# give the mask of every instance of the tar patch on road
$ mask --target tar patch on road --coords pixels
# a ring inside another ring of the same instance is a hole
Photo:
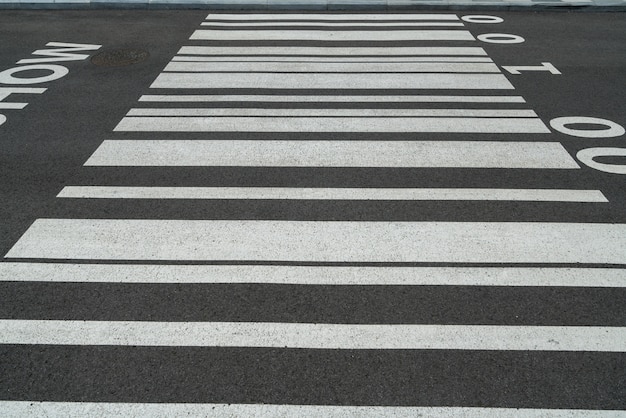
[[[100,52],[91,58],[91,61],[94,65],[106,67],[113,67],[126,66],[142,62],[148,59],[150,55],[148,51],[137,49],[111,49]]]

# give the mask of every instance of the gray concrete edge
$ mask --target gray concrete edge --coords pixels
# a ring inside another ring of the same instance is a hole
[[[498,3],[490,1],[450,0],[445,5],[440,1],[419,0],[410,3],[405,1],[391,2],[384,0],[374,1],[360,0],[310,0],[302,2],[295,0],[245,0],[241,1],[217,0],[183,0],[175,1],[164,0],[160,1],[148,0],[140,1],[114,0],[95,0],[80,2],[0,2],[0,10],[93,10],[110,9],[195,10],[291,11],[300,10],[352,11],[425,10],[477,10],[538,11],[542,10],[553,11],[614,12],[626,12],[626,1],[617,1],[613,4],[598,4],[582,3],[553,2],[549,0],[534,2],[530,4],[528,2],[502,1]]]

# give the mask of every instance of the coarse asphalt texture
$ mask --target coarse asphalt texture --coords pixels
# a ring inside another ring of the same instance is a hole
[[[0,71],[12,68],[51,41],[100,45],[102,50],[135,50],[149,53],[130,66],[95,65],[91,59],[59,63],[70,69],[66,77],[31,87],[47,87],[41,94],[13,94],[3,102],[29,102],[24,109],[0,109],[6,120],[0,127],[0,251],[4,257],[37,218],[128,220],[151,219],[214,220],[462,222],[626,224],[626,192],[623,175],[603,172],[581,164],[578,170],[543,169],[411,168],[167,166],[163,167],[83,166],[104,140],[165,140],[175,136],[170,132],[113,132],[130,108],[175,106],[137,102],[142,95],[157,94],[150,86],[183,45],[206,45],[189,39],[208,13],[196,10],[4,10],[0,12]],[[528,408],[626,411],[625,352],[530,350],[388,350],[109,345],[1,344],[0,349],[0,399],[8,401],[257,404]],[[438,286],[375,286],[230,283],[173,283],[0,281],[0,319],[9,320],[128,321],[480,325],[626,328],[626,287],[593,286],[585,286]],[[625,126],[626,14],[595,11],[588,13],[541,10],[491,12],[504,20],[496,31],[524,36],[523,44],[480,44],[498,66],[538,66],[547,61],[560,70],[559,76],[544,70],[505,75],[525,102],[510,107],[534,110],[547,126],[552,119],[568,116],[598,117]],[[429,188],[573,189],[600,190],[609,202],[413,201],[178,199],[62,199],[55,196],[67,185],[224,187]],[[597,147],[624,148],[624,138],[584,138],[553,132],[540,134],[414,133],[409,139],[437,141],[500,141],[511,136],[522,142],[556,141],[573,158],[583,149]],[[185,132],[184,140],[286,140],[292,133],[233,132]],[[407,134],[374,132],[360,134],[304,132],[298,140],[406,140]],[[299,109],[368,109],[376,106],[361,102],[338,105],[298,103]],[[593,270],[624,271],[624,262],[582,265]],[[210,46],[234,48],[256,42],[210,41]],[[474,36],[495,30],[491,26],[465,24]],[[600,156],[606,165],[623,166],[624,156]],[[521,262],[508,267],[535,268],[556,266]],[[289,46],[289,40],[263,41],[262,46]],[[411,94],[437,95],[451,94],[432,89]],[[182,88],[165,90],[169,94],[194,94]],[[265,109],[281,109],[280,103],[262,103]],[[410,42],[396,40],[384,46],[407,46]],[[235,94],[258,94],[258,89],[239,90]],[[287,91],[293,94],[329,94],[325,92]],[[372,92],[350,89],[349,94],[362,95]],[[432,105],[433,110],[451,107],[446,103]],[[494,105],[482,103],[473,107],[486,110]],[[307,40],[306,46],[317,47],[323,43]],[[358,43],[346,40],[340,46],[353,47]],[[393,90],[375,94],[408,94]],[[234,94],[219,89],[213,94]],[[564,267],[582,267],[572,262]]]

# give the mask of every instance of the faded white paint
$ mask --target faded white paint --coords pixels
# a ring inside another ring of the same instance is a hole
[[[387,109],[305,109],[291,108],[287,109],[259,108],[211,108],[135,108],[128,111],[127,116],[238,116],[264,116],[287,117],[404,117],[477,117],[500,118],[536,118],[537,114],[533,110],[523,109]]]
[[[249,88],[312,89],[460,89],[501,89],[510,90],[514,88],[503,74],[457,74],[435,73],[362,73],[357,75],[343,73],[225,73],[161,73],[152,84],[151,88],[199,89],[204,88]]]
[[[404,418],[427,417],[460,418],[593,418],[626,417],[626,412],[611,410],[496,408],[466,407],[423,407],[401,406],[361,406],[238,404],[184,403],[117,403],[16,401],[0,401],[0,409],[7,418],[30,417],[44,417],[77,418],[87,416],[97,418],[139,417],[166,418],[186,416],[225,418],[247,417],[262,418],[278,417],[283,418]]]
[[[141,321],[84,321],[62,320],[12,320],[0,319],[0,344],[91,345],[135,346],[175,346],[291,348],[314,349],[340,349],[477,350],[582,351],[609,352],[626,352],[626,327],[564,326],[494,326],[472,325],[389,325],[286,323],[246,322],[163,322]]]
[[[0,281],[42,282],[127,283],[153,283],[157,284],[172,283],[250,283],[257,284],[391,286],[528,286],[551,287],[598,287],[621,288],[626,287],[626,269],[603,268],[459,267],[357,267],[343,266],[339,267],[317,266],[213,265],[120,264],[35,263],[23,262],[2,262],[0,266]]]
[[[359,133],[380,132],[415,133],[481,133],[504,134],[533,133],[549,133],[549,130],[539,118],[522,117],[524,118],[455,117],[312,117],[308,116],[296,117],[236,116],[192,117],[137,117],[127,116],[116,126],[115,131],[149,132],[292,132],[296,133],[309,132],[329,133],[334,132]]]
[[[409,103],[413,102],[428,103],[526,103],[522,96],[471,96],[421,95],[400,95],[396,96],[384,95],[273,95],[196,95],[190,94],[188,95],[144,95],[139,98],[140,102],[253,102],[343,102],[347,103],[370,102],[383,103],[387,102],[396,103]]]
[[[228,22],[208,21],[201,23],[201,26],[210,27],[227,27],[231,28],[246,27],[296,27],[300,26],[309,27],[340,27],[344,28],[361,27],[381,27],[385,28],[402,27],[461,27],[465,25],[460,22],[446,22],[442,21],[436,22],[411,22],[407,21],[403,22],[343,22],[336,21],[334,22],[328,21],[324,22],[320,21],[277,21],[265,22],[254,20],[250,20],[243,22]]]
[[[288,187],[140,187],[118,186],[65,186],[56,197],[63,198],[131,199],[245,199],[312,200],[398,200],[415,201],[430,200],[487,201],[532,201],[555,202],[609,202],[599,190],[533,189],[461,188],[310,188]]]
[[[569,263],[624,264],[626,257],[626,224],[518,222],[410,222],[284,221],[104,219],[37,219],[8,253],[5,257],[16,258],[125,260],[191,260],[330,262],[434,262],[467,263]]]
[[[218,46],[183,46],[177,54],[202,55],[292,55],[298,56],[305,55],[361,56],[365,56],[369,55],[378,56],[385,56],[402,55],[400,56],[440,55],[447,56],[451,55],[486,56],[486,51],[480,47],[373,47],[369,46],[357,47],[337,47],[321,46],[317,47],[299,46],[294,47],[286,46],[258,46],[253,47],[237,46],[220,47]]]
[[[376,30],[372,31],[362,30],[351,30],[347,31],[337,30],[269,30],[196,30],[189,40],[232,41],[244,40],[265,41],[337,41],[343,42],[348,41],[466,41],[474,41],[475,39],[469,31],[461,30],[400,30],[386,31]]]
[[[321,14],[309,13],[305,14],[291,13],[269,13],[239,14],[212,13],[207,16],[206,20],[238,21],[245,20],[256,20],[260,21],[265,20],[271,21],[292,20],[303,20],[310,21],[314,20],[327,21],[356,21],[371,20],[376,22],[408,20],[430,20],[453,21],[460,20],[456,14],[357,14],[337,14],[325,13]]]
[[[172,61],[163,70],[169,72],[258,72],[269,73],[273,72],[286,73],[298,72],[329,73],[427,73],[499,73],[499,69],[494,63],[436,63],[422,62],[418,63],[404,62],[376,62],[372,63],[360,62],[351,63],[347,62],[263,62],[259,63],[255,62],[184,62]]]
[[[531,168],[578,169],[578,165],[560,143],[550,142],[470,141],[332,141],[246,140],[242,141],[188,140],[105,140],[84,165],[91,166],[242,166],[321,167],[439,167],[462,168]]]
[[[391,62],[412,63],[425,63],[444,62],[467,63],[489,63],[493,62],[489,57],[449,57],[427,56],[419,57],[407,56],[367,57],[327,56],[306,56],[302,55],[294,56],[257,56],[253,55],[245,56],[238,55],[222,56],[189,56],[179,55],[172,58],[173,62],[275,62],[320,62],[337,63],[346,62],[359,63],[376,63],[380,62],[387,63]]]

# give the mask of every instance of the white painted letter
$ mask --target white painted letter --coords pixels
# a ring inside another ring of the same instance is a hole
[[[597,147],[595,148],[590,148],[579,151],[576,156],[583,163],[589,167],[603,172],[615,174],[626,174],[626,164],[613,164],[601,163],[594,161],[594,158],[599,157],[612,157],[619,156],[626,157],[626,149],[622,148],[609,148]]]
[[[40,94],[47,90],[44,88],[20,88],[0,87],[0,102],[7,98],[10,94],[15,93],[29,93]],[[28,103],[0,103],[0,109],[23,109]]]
[[[493,33],[489,33],[491,34],[486,34],[478,35],[477,39],[483,42],[489,43],[502,44],[511,44],[522,43],[525,41],[523,37],[517,35],[507,34]]]
[[[559,132],[572,136],[584,138],[609,138],[621,136],[626,132],[622,126],[609,120],[591,117],[561,117],[550,120],[550,124],[552,128]],[[586,129],[575,129],[565,127],[571,124],[589,124],[607,127],[609,129],[596,129],[592,130]]]
[[[68,74],[69,70],[63,66],[57,65],[30,65],[26,66],[13,68],[0,72],[0,84],[8,84],[12,85],[19,84],[35,84],[42,83],[59,79]],[[29,78],[23,78],[15,77],[14,74],[24,71],[28,71],[30,70],[44,70],[52,72],[49,75]]]
[[[45,46],[61,47],[57,49],[43,49],[34,51],[31,55],[41,55],[53,58],[39,58],[23,59],[17,62],[17,64],[28,64],[50,62],[84,60],[90,56],[86,54],[76,54],[72,52],[99,50],[102,45],[63,43],[54,42],[50,42]]]
[[[471,23],[475,23],[482,24],[486,23],[488,24],[501,23],[505,20],[499,17],[486,15],[469,15],[467,16],[463,16],[461,19],[466,22]]]
[[[5,116],[1,114],[0,115],[0,125],[4,124],[6,121],[7,120]]]
[[[558,75],[562,73],[557,69],[549,62],[542,62],[540,66],[503,66],[502,68],[512,74],[520,74],[521,71],[548,71],[552,74]]]

